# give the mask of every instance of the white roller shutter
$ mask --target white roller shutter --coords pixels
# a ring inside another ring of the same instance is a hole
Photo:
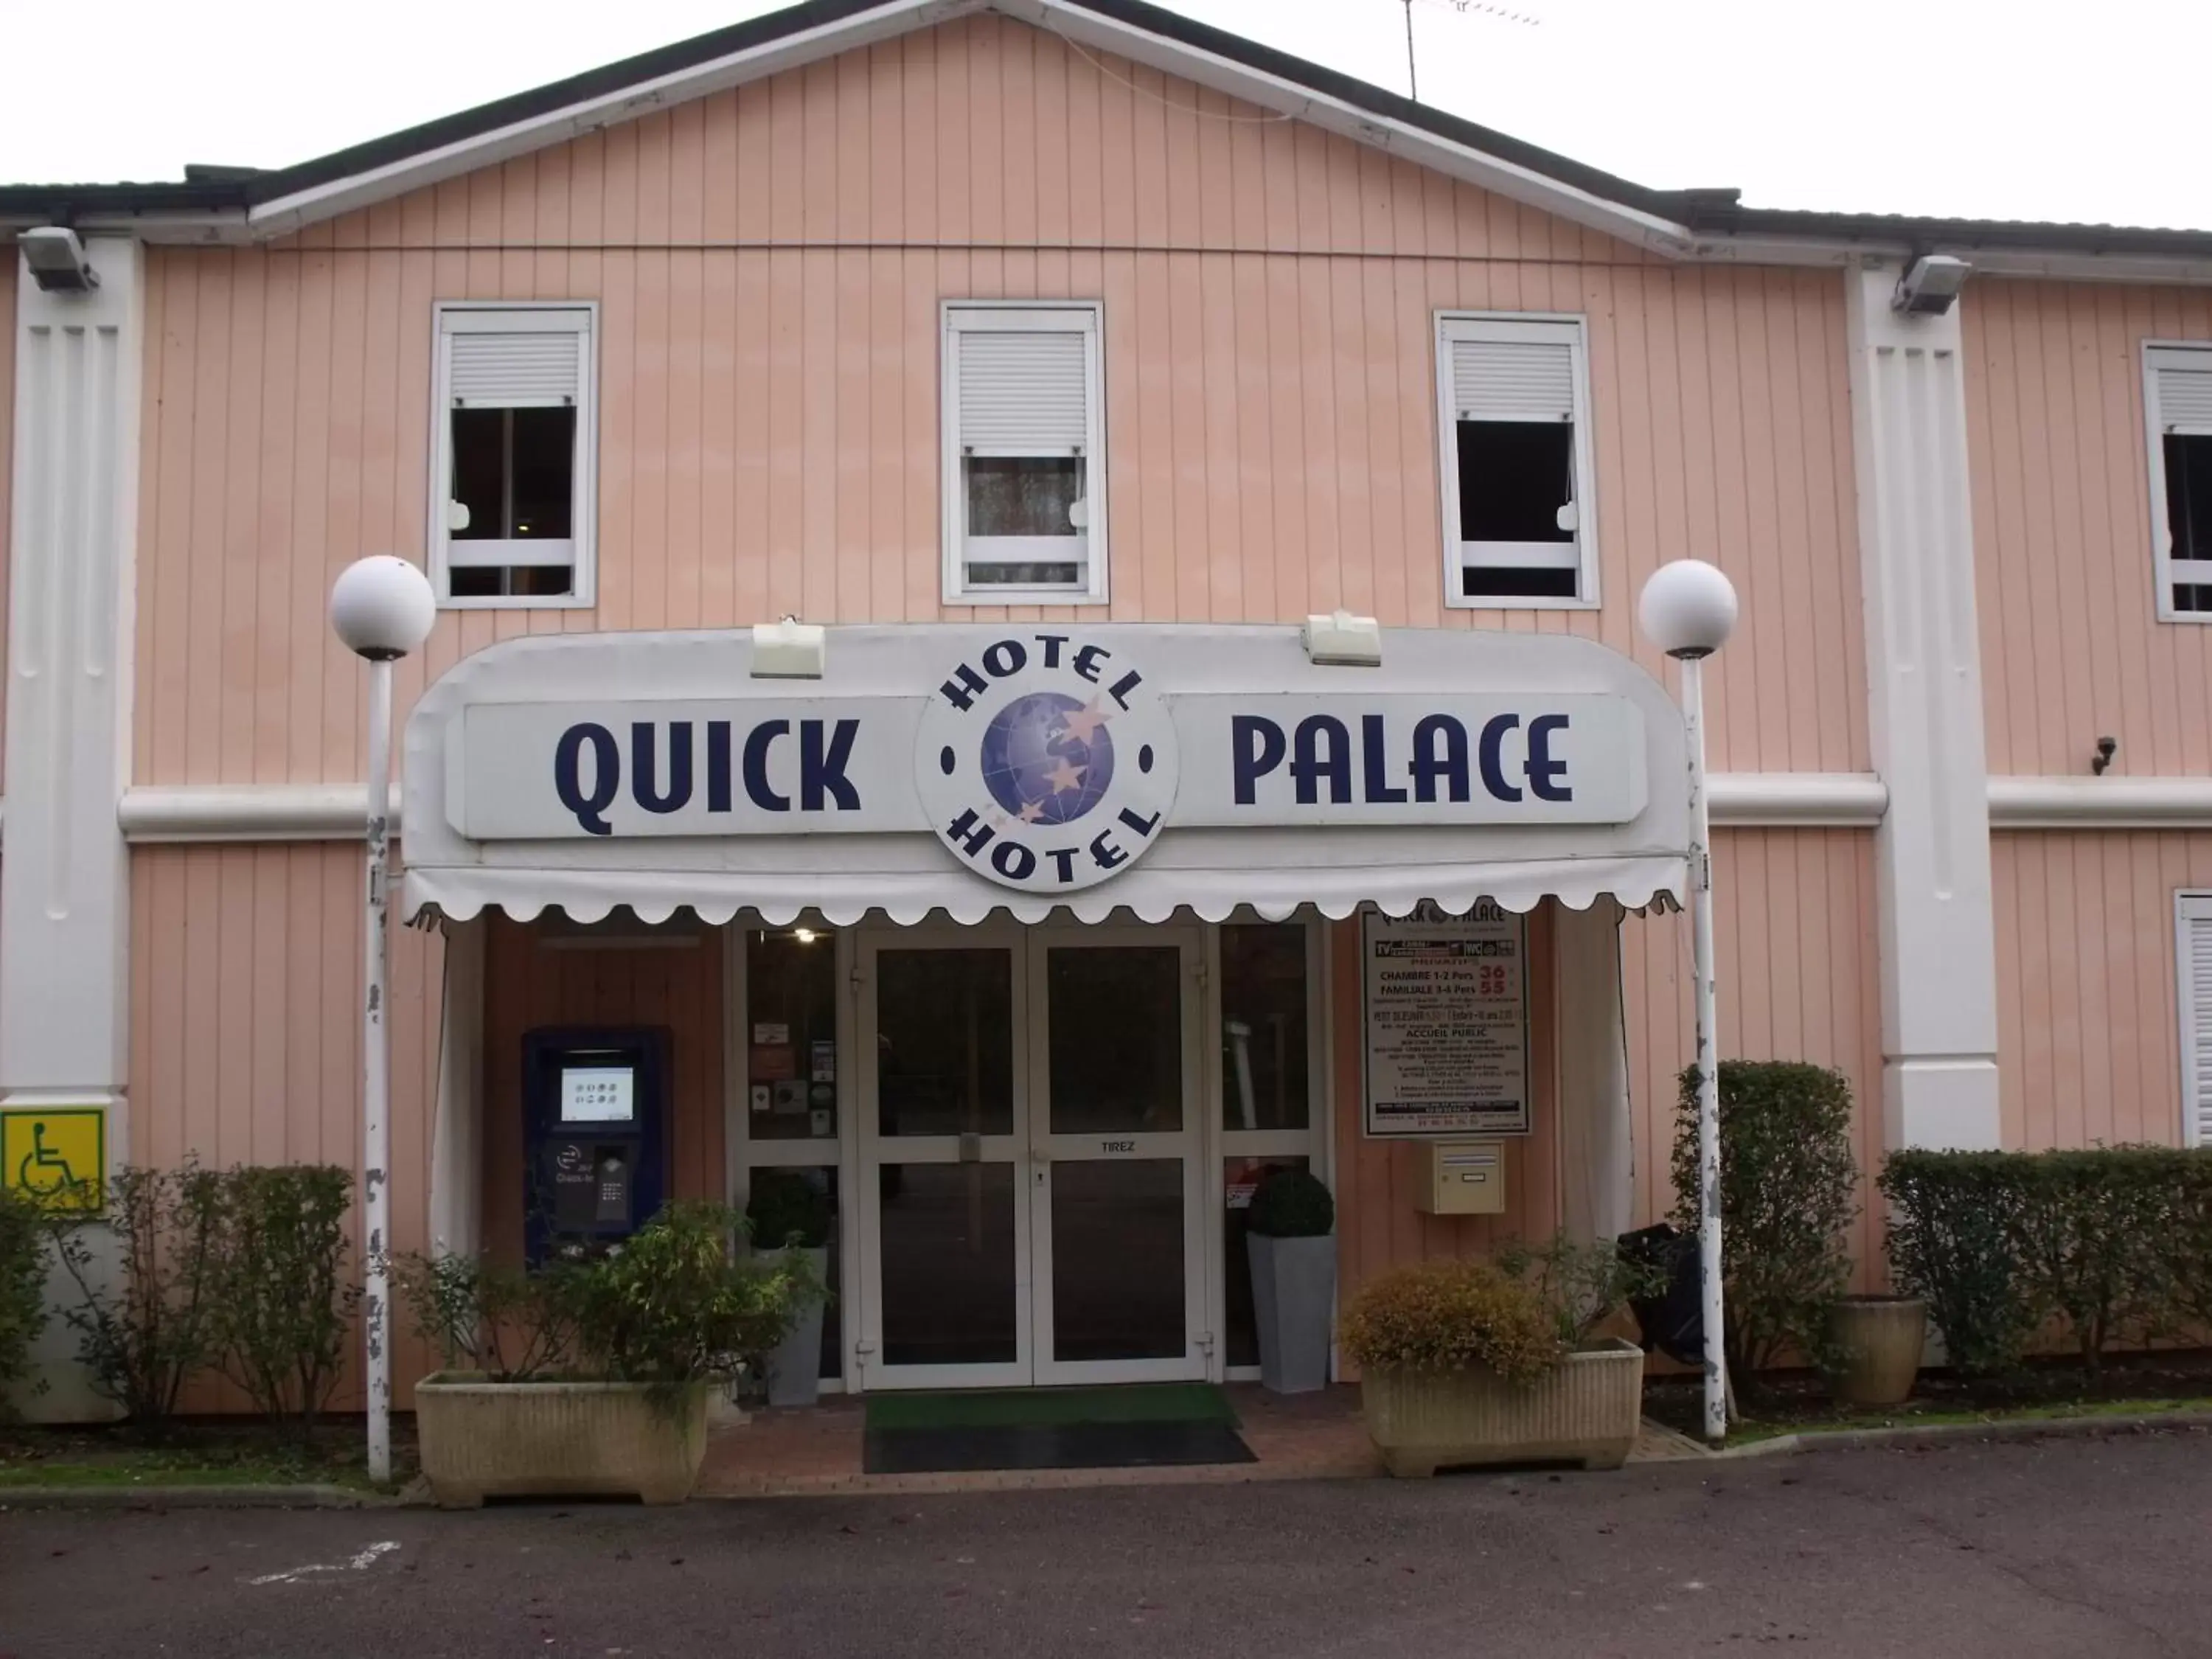
[[[1000,331],[963,325],[957,330],[958,441],[964,449],[1002,454],[1081,453],[1088,446],[1090,349],[1088,333],[1079,329]]]
[[[2187,1145],[2212,1146],[2212,894],[2185,893],[2177,896],[2178,970],[2183,1080],[2183,1139]]]
[[[1572,421],[1575,412],[1575,376],[1572,336],[1565,332],[1555,341],[1505,338],[1454,338],[1450,343],[1452,395],[1456,417],[1461,420],[1527,422]]]
[[[2172,433],[2212,434],[2212,349],[2152,347],[2146,351],[2154,403],[2153,428],[2154,434]]]
[[[578,404],[582,394],[589,341],[589,312],[532,308],[507,311],[493,309],[453,310],[444,313],[443,325],[448,356],[447,392],[453,407],[560,407]]]

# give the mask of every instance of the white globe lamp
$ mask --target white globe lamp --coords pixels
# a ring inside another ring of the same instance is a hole
[[[1718,1445],[1726,1437],[1729,1389],[1725,1363],[1717,1071],[1717,1024],[1710,823],[1702,698],[1702,660],[1724,645],[1740,613],[1735,588],[1723,572],[1703,560],[1684,559],[1664,564],[1646,581],[1638,601],[1639,624],[1647,639],[1680,663],[1680,694],[1688,753],[1688,859],[1692,920],[1698,1101],[1698,1240],[1704,1339],[1704,1426],[1707,1441]]]
[[[392,664],[423,645],[436,622],[435,594],[419,568],[395,556],[372,556],[352,563],[337,577],[330,598],[330,623],[342,643],[369,664],[367,755],[363,1031],[363,1212],[368,1231],[364,1265],[363,1335],[368,1385],[368,1459],[372,1479],[381,1484],[390,1479],[391,1328],[388,1267],[390,1259],[389,1052],[385,1016],[388,884],[389,752],[392,718]]]
[[[1700,659],[1719,649],[1731,635],[1740,611],[1734,585],[1722,570],[1703,560],[1681,559],[1662,565],[1646,580],[1638,604],[1639,623],[1645,636],[1668,655],[1683,659]]]
[[[332,629],[349,649],[372,661],[391,661],[409,654],[426,641],[436,619],[435,598],[428,580],[418,568],[404,559],[386,555],[365,557],[347,567],[333,585],[329,605]]]

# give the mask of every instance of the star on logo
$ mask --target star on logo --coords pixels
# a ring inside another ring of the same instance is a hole
[[[1045,781],[1050,783],[1055,794],[1079,789],[1085,775],[1089,769],[1085,766],[1076,766],[1063,757],[1045,775]]]
[[[1043,802],[1032,800],[1027,803],[1022,807],[1018,815],[1020,821],[1031,823],[1040,821],[1043,810]]]
[[[1111,717],[1099,710],[1097,702],[1095,698],[1085,708],[1064,714],[1060,718],[1061,734],[1066,738],[1089,745],[1094,741],[1096,734]]]

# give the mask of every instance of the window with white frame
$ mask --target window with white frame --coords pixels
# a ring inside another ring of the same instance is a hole
[[[1587,607],[1598,604],[1585,327],[1579,317],[1443,313],[1437,316],[1437,362],[1447,602],[1459,607]]]
[[[2148,344],[2143,349],[2154,556],[2160,618],[2212,621],[2212,345]]]
[[[944,310],[945,599],[952,603],[1103,601],[1107,596],[1100,307],[1095,303],[988,304],[953,302]]]
[[[2184,891],[2176,894],[2177,966],[2179,1011],[2179,1047],[2182,1066],[2183,1142],[2189,1146],[2212,1146],[2212,893]]]
[[[433,573],[441,603],[457,606],[580,606],[592,601],[595,307],[586,303],[437,305],[433,482],[429,538]]]

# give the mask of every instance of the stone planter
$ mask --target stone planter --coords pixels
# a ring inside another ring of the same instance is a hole
[[[1252,1233],[1247,1237],[1263,1386],[1273,1393],[1291,1394],[1321,1390],[1328,1382],[1331,1328],[1335,1297],[1335,1242],[1331,1236],[1279,1238]]]
[[[790,1332],[768,1358],[766,1382],[769,1404],[775,1407],[801,1407],[815,1406],[819,1397],[821,1340],[824,1315],[824,1300],[817,1297],[798,1311]],[[811,1263],[814,1282],[826,1285],[828,1249],[820,1246],[795,1251]],[[781,1257],[786,1251],[769,1253]]]
[[[1910,1398],[1922,1360],[1926,1338],[1925,1304],[1915,1298],[1898,1297],[1852,1297],[1838,1303],[1831,1316],[1830,1334],[1843,1364],[1832,1383],[1837,1400],[1849,1406],[1875,1407],[1899,1405]]]
[[[1369,1431],[1391,1474],[1398,1476],[1431,1476],[1441,1467],[1572,1461],[1591,1469],[1619,1468],[1634,1446],[1639,1426],[1644,1355],[1634,1344],[1610,1339],[1569,1357],[1532,1384],[1510,1383],[1485,1369],[1442,1374],[1390,1370],[1370,1371],[1362,1381],[1363,1413]]]
[[[646,1384],[600,1382],[495,1382],[477,1373],[439,1373],[416,1385],[416,1409],[421,1464],[440,1507],[478,1507],[487,1497],[635,1495],[646,1504],[682,1503],[693,1488],[705,1451],[707,1387],[694,1384],[673,1403],[651,1399]]]

